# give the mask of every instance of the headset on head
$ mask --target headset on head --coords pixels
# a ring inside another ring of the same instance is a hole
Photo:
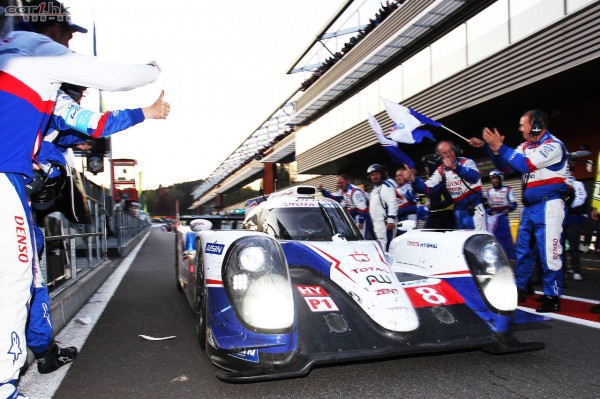
[[[542,116],[542,112],[539,110],[535,110],[531,121],[531,125],[530,136],[533,137],[538,136],[542,131],[544,127],[544,124]]]
[[[458,157],[462,156],[463,151],[461,147],[455,146],[453,142],[449,140],[440,140],[436,145],[435,150],[435,154],[437,162],[440,163],[441,161],[441,154],[439,154],[439,145],[442,143],[448,143],[451,147],[452,151],[455,153],[456,157]]]

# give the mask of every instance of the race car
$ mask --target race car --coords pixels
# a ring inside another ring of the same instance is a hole
[[[406,233],[394,239],[386,255],[378,241],[364,240],[347,211],[333,200],[318,196],[315,187],[298,186],[271,195],[265,200],[256,202],[245,217],[243,230],[213,230],[211,221],[199,219],[178,227],[176,237],[177,256],[176,265],[177,287],[184,292],[195,314],[198,341],[212,363],[223,370],[216,375],[225,381],[242,382],[303,376],[315,365],[319,364],[468,348],[478,348],[489,353],[504,353],[537,350],[545,346],[541,343],[520,343],[512,335],[512,318],[517,305],[517,292],[509,262],[494,237],[485,231],[414,230],[414,222],[401,222]]]

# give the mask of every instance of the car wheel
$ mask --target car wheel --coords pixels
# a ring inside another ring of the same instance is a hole
[[[179,280],[179,264],[180,260],[179,249],[179,236],[180,235],[176,234],[175,243],[175,273],[176,283],[177,289],[181,292],[183,292],[183,288],[180,283]]]
[[[194,261],[197,271],[196,299],[195,303],[196,331],[197,339],[200,347],[204,350],[206,346],[206,328],[207,330],[206,321],[206,291],[204,282],[202,266],[198,260],[200,251],[197,251]]]

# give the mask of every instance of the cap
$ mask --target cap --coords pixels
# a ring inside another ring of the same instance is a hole
[[[88,32],[88,29],[82,27],[78,25],[73,23],[69,20],[65,21],[65,23],[69,28],[75,32],[86,33]]]
[[[30,4],[23,8],[24,9],[14,16],[19,16],[24,19],[15,26],[15,30],[21,30],[38,32],[42,31],[48,26],[54,23],[58,23],[75,32],[88,33],[87,29],[71,22],[71,15],[66,6],[58,0],[30,0]]]

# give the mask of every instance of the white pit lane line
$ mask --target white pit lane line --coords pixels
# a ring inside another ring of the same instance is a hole
[[[60,332],[55,338],[63,346],[75,346],[81,351],[88,337],[131,265],[151,231],[149,230],[135,248],[120,264],[96,292]],[[32,398],[39,399],[51,399],[69,370],[71,364],[65,365],[53,373],[41,374],[37,371],[37,364],[35,361],[28,369],[21,379],[19,386],[19,390]],[[91,319],[91,323],[83,324],[75,320],[86,318]]]
[[[549,318],[569,322],[575,324],[582,325],[598,329],[600,329],[600,322],[596,322],[592,321],[569,316],[559,314],[550,312],[548,313],[537,313],[535,309],[529,308],[522,306],[518,306],[518,309],[528,313],[534,314],[539,316],[543,316]],[[600,301],[570,296],[565,295],[561,295],[561,298],[592,304],[600,304]],[[544,293],[541,291],[535,291],[536,294],[541,295]]]

